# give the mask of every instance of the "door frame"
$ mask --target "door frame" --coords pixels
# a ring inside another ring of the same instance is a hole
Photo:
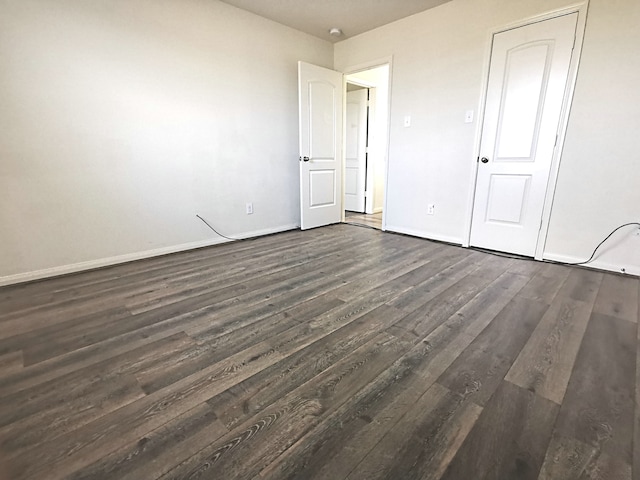
[[[463,247],[469,247],[471,239],[471,229],[476,190],[478,171],[478,161],[480,150],[486,103],[490,67],[494,36],[500,33],[569,14],[578,13],[575,44],[567,77],[567,81],[560,115],[557,144],[552,157],[545,196],[540,228],[537,240],[534,258],[542,261],[549,227],[554,196],[556,188],[559,169],[564,146],[571,107],[575,90],[585,31],[589,5],[589,0],[584,1],[492,29],[487,33],[481,92],[481,96],[479,100],[477,121],[474,142],[474,152],[470,191],[468,202]]]
[[[386,216],[388,196],[387,197],[388,181],[389,158],[390,136],[391,124],[392,86],[393,56],[390,56],[350,66],[342,69],[344,98],[345,105],[343,107],[343,129],[346,128],[346,93],[347,83],[359,84],[368,88],[377,87],[373,85],[365,85],[364,83],[351,81],[347,82],[346,77],[349,75],[372,69],[379,67],[388,66],[388,88],[386,128],[387,136],[386,143],[383,149],[385,160],[383,191],[384,199],[382,217],[382,230],[386,231]],[[343,154],[342,169],[343,192],[342,207],[342,222],[345,222],[344,197],[344,187],[346,163]],[[343,135],[343,152],[346,151],[346,143],[345,135]]]

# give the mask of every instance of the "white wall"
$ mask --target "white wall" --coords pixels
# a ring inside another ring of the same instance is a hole
[[[200,213],[225,235],[240,236],[291,228],[299,224],[297,102],[297,60],[332,67],[333,45],[213,0],[118,0],[89,2],[73,0],[0,0],[0,252],[0,284],[219,241],[194,215]],[[245,215],[245,202],[253,202],[255,214]]]
[[[391,122],[386,221],[388,229],[463,244],[473,181],[476,124],[464,124],[465,109],[479,111],[483,74],[489,48],[489,32],[493,29],[568,5],[568,0],[453,0],[436,8],[335,44],[335,69],[342,69],[386,56],[393,56],[391,99]],[[640,221],[640,165],[634,140],[640,130],[639,97],[640,58],[636,52],[640,41],[640,3],[636,0],[591,0],[581,67],[569,124],[566,147],[561,161],[558,185],[545,255],[573,259],[586,259],[595,245],[616,225],[628,221]],[[624,268],[631,273],[640,273],[640,238],[626,234],[626,239],[595,264],[604,268]],[[435,203],[435,216],[426,216],[426,205]],[[412,126],[404,129],[402,120],[408,114],[412,119]]]
[[[640,222],[640,152],[638,140],[640,129],[640,0],[592,0],[590,8],[581,64],[561,164],[546,248],[548,258],[567,261],[580,261],[589,257],[594,247],[616,226],[629,222]],[[626,227],[605,244],[594,266],[620,271],[623,267],[628,273],[640,275],[640,236],[633,235],[638,228]]]
[[[209,243],[219,239],[194,217],[200,213],[227,235],[242,235],[290,228],[298,223],[296,60],[343,69],[393,55],[389,188],[388,229],[463,243],[472,183],[475,124],[463,124],[465,110],[478,110],[490,30],[568,4],[568,0],[457,0],[340,43],[333,45],[213,0],[119,0],[88,2],[69,0],[0,0],[0,284]],[[572,260],[587,258],[596,244],[617,224],[640,220],[640,165],[636,140],[640,127],[640,56],[636,53],[640,40],[640,3],[636,0],[591,0],[582,60],[561,164],[545,257]],[[594,265],[640,274],[640,238],[622,231]],[[425,215],[428,202],[437,205],[434,217]],[[254,202],[255,214],[243,214],[247,201]],[[412,128],[402,128],[403,116],[412,115]]]

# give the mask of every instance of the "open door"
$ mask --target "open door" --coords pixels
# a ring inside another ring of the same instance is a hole
[[[346,105],[345,155],[344,209],[353,212],[365,213],[365,197],[367,174],[367,138],[368,88],[361,88],[357,90],[347,92]]]
[[[342,218],[342,167],[341,163],[343,102],[343,82],[341,73],[299,61],[298,66],[299,94],[300,183],[301,229],[307,229],[340,222]]]

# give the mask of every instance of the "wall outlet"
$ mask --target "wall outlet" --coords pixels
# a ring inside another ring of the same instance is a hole
[[[246,203],[246,214],[253,214],[253,204],[251,203]]]
[[[435,205],[433,204],[428,204],[427,207],[427,214],[430,215],[434,215],[435,207]]]

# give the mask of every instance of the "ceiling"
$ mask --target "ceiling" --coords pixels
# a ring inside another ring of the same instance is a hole
[[[440,5],[451,0],[221,0],[226,3],[331,42],[337,42],[375,28]],[[343,34],[338,37],[330,35],[328,30],[333,27],[341,28]]]

